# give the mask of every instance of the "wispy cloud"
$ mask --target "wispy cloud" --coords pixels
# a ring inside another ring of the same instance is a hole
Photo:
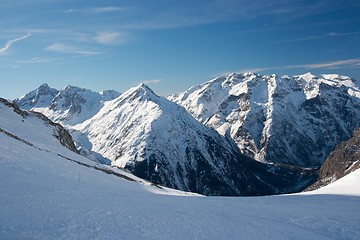
[[[335,61],[322,63],[312,64],[296,65],[292,66],[288,66],[288,68],[300,68],[302,67],[312,69],[317,69],[324,68],[331,69],[345,67],[354,67],[358,66],[359,68],[360,61],[359,57],[358,59],[351,59]]]
[[[245,69],[240,69],[240,72],[260,72],[272,70],[287,69],[302,69],[300,68],[307,69],[329,69],[350,68],[360,68],[360,58],[356,58],[354,59],[350,59],[334,61],[318,63],[302,64],[295,65],[279,66],[271,67],[255,68],[249,69],[251,68]]]
[[[4,54],[10,49],[13,44],[17,42],[25,39],[31,36],[31,33],[29,33],[25,35],[11,40],[7,41],[4,47],[0,48],[0,55]]]
[[[274,44],[278,44],[296,42],[309,41],[319,39],[323,39],[335,37],[348,36],[359,34],[360,32],[348,32],[344,33],[338,32],[332,32],[325,34],[321,35],[309,36],[301,38],[288,39],[270,43],[270,45]]]
[[[162,79],[154,79],[150,80],[145,80],[140,83],[149,84],[156,84],[162,82]]]
[[[106,7],[97,7],[91,8],[73,9],[73,8],[65,10],[65,13],[76,13],[93,14],[98,14],[109,13],[122,12],[128,9],[129,8],[123,7],[108,6]]]
[[[59,43],[54,43],[44,48],[45,51],[56,52],[56,53],[73,54],[80,55],[86,57],[94,56],[97,55],[102,54],[102,52],[94,51],[89,51],[81,49],[75,46]]]
[[[38,57],[34,57],[34,58],[27,60],[19,60],[15,62],[19,63],[23,63],[27,64],[26,63],[30,64],[43,63],[48,63],[57,62],[61,59],[51,58],[46,58]]]
[[[118,44],[122,44],[127,42],[128,38],[128,34],[124,32],[112,31],[113,32],[109,31],[110,32],[101,32],[97,33],[95,37],[93,38],[97,43],[109,45]]]

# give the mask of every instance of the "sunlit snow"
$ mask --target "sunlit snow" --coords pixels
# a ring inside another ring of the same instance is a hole
[[[10,126],[14,123],[7,122],[0,120],[0,128],[20,135],[25,140],[33,141],[34,146],[30,146],[1,132],[0,133],[0,239],[278,239],[359,239],[360,235],[360,194],[358,188],[360,181],[360,169],[327,187],[306,195],[295,195],[264,197],[214,197],[188,196],[180,191],[164,190],[149,184],[131,181],[70,161],[70,159],[89,164],[94,163],[64,148],[54,140],[52,135],[44,134],[42,138],[35,140],[31,134],[42,131],[48,131],[42,123],[31,119],[33,129],[20,128],[15,129]],[[1,104],[0,117],[11,113]],[[163,195],[168,193],[182,196]]]

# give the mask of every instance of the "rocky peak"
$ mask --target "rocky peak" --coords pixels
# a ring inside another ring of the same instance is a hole
[[[45,83],[40,86],[36,89],[23,96],[19,98],[14,100],[15,103],[19,105],[20,108],[24,109],[29,110],[33,108],[38,108],[50,105],[52,98],[53,98],[57,95],[59,91],[56,89],[50,87]]]
[[[129,89],[129,90],[125,92],[121,95],[121,99],[124,100],[128,99],[131,100],[138,99],[142,101],[147,99],[150,100],[158,99],[160,97],[154,93],[153,90],[143,83],[139,84],[139,85]]]

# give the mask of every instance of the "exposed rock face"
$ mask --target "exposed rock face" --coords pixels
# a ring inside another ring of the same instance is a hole
[[[329,184],[356,170],[360,168],[360,129],[357,129],[354,133],[353,137],[347,141],[340,144],[336,146],[335,151],[331,152],[329,156],[325,162],[321,167],[319,171],[319,178],[314,184],[310,186],[307,190],[313,190]]]
[[[232,138],[237,144],[241,152],[260,161],[269,162],[285,163],[305,167],[319,167],[337,144],[350,138],[353,131],[360,126],[360,92],[351,78],[337,75],[329,75],[315,76],[309,73],[291,77],[287,76],[279,77],[275,75],[266,76],[249,73],[242,74],[232,74],[226,77],[219,77],[201,85],[195,86],[184,92],[170,97],[169,99],[183,106],[197,119],[206,125],[215,129],[227,138]]]

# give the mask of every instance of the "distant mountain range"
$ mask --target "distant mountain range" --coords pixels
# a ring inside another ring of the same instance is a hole
[[[54,121],[62,124],[72,126],[81,123],[96,114],[102,107],[105,101],[111,100],[119,96],[121,93],[111,90],[104,91],[99,93],[90,90],[72,86],[67,86],[63,89],[59,90],[50,87],[45,83],[38,88],[15,100],[19,107],[25,110],[31,110],[43,113],[45,115]]]
[[[263,195],[301,191],[317,180],[315,168],[320,167],[337,144],[349,139],[360,124],[360,92],[354,80],[348,77],[333,75],[314,76],[310,73],[291,77],[264,76],[251,73],[243,73],[220,77],[176,95],[166,98],[158,96],[147,86],[142,84],[121,94],[115,91],[106,91],[99,93],[84,89],[68,86],[61,90],[52,89],[46,84],[18,99],[14,100],[21,108],[41,112],[52,120],[66,126],[76,140],[78,149],[85,155],[104,163],[108,160],[114,166],[126,169],[139,177],[146,179],[154,183],[182,190],[211,195]]]

